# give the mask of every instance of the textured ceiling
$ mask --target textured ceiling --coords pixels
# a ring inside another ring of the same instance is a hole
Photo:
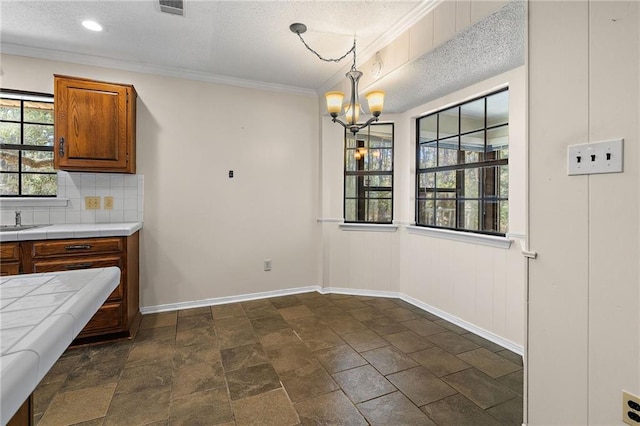
[[[187,73],[196,78],[215,77],[236,79],[315,91],[342,69],[347,60],[339,64],[322,62],[304,48],[296,35],[289,31],[289,24],[296,22],[304,23],[309,27],[304,39],[325,57],[340,57],[351,47],[354,34],[358,36],[358,53],[380,48],[386,35],[414,21],[434,0],[366,1],[218,1],[186,0],[184,17],[161,13],[157,0],[77,0],[73,1],[41,0],[1,0],[0,5],[0,37],[3,53],[35,52],[34,48],[46,50],[48,56],[98,64],[118,61],[121,68],[147,67],[171,74]],[[86,30],[80,25],[85,18],[101,22],[105,30],[96,34]]]

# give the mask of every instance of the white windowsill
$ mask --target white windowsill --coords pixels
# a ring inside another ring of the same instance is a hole
[[[0,209],[10,209],[22,207],[67,207],[69,199],[65,198],[40,198],[18,197],[10,197],[6,198],[0,198]]]
[[[343,223],[338,226],[345,231],[358,231],[381,232],[396,232],[399,225],[391,224],[375,224],[353,223]]]
[[[442,229],[413,226],[407,226],[407,229],[410,234],[431,236],[432,237],[476,244],[505,249],[509,249],[511,244],[512,240],[506,237],[479,234]]]

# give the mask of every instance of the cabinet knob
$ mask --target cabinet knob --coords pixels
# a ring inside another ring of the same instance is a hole
[[[64,137],[60,137],[59,144],[59,153],[60,157],[64,157]]]

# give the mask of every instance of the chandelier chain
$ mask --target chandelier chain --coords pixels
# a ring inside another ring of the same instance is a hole
[[[327,62],[333,62],[338,63],[346,57],[351,53],[353,53],[353,60],[352,71],[356,66],[356,39],[354,38],[353,44],[350,50],[347,51],[344,55],[339,58],[325,58],[307,44],[300,33],[296,31],[296,33],[306,48],[317,56],[321,60]]]

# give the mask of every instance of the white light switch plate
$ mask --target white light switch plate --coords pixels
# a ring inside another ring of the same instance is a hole
[[[600,174],[605,173],[618,173],[623,171],[623,138],[614,140],[569,146],[567,150],[567,159],[568,175]]]

